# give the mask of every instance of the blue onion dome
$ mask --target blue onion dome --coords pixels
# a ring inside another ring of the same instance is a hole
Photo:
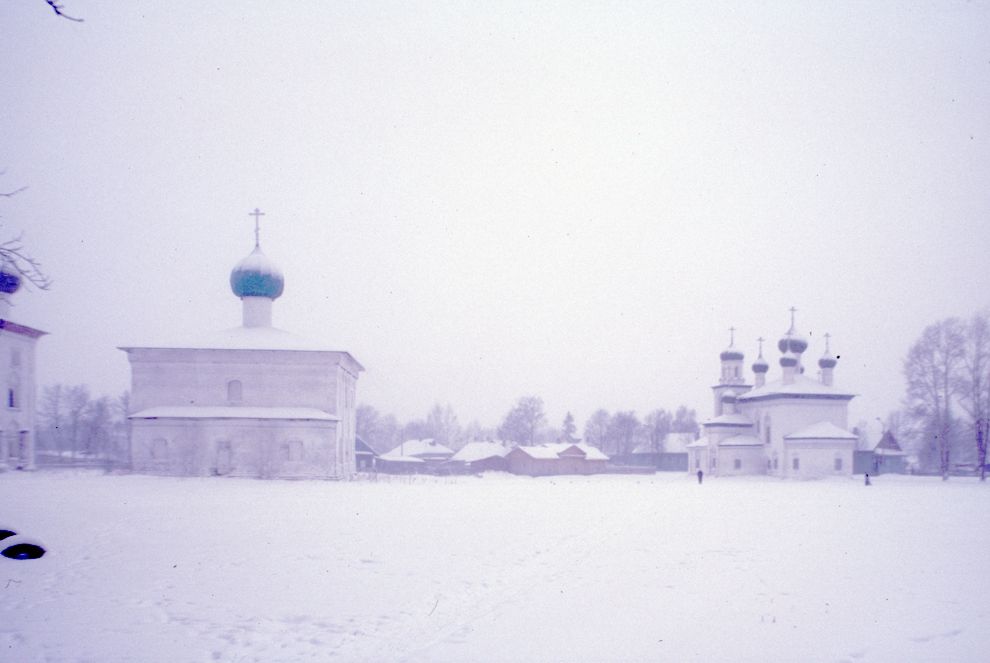
[[[16,271],[5,266],[0,266],[0,293],[9,294],[15,293],[19,288],[21,284],[21,277]]]
[[[789,351],[785,351],[781,357],[779,361],[782,367],[793,367],[797,366],[799,362],[797,356],[793,353]]]
[[[820,368],[825,369],[830,369],[835,367],[837,363],[837,359],[831,354],[829,350],[826,350],[822,357],[818,360],[818,364]]]
[[[233,293],[239,297],[266,297],[272,299],[276,299],[282,294],[284,286],[284,278],[280,269],[266,256],[262,253],[260,246],[256,246],[252,253],[240,261],[233,269],[230,276],[230,283]]]
[[[752,371],[758,374],[767,373],[769,369],[769,365],[767,361],[763,358],[762,353],[755,361],[752,365]]]

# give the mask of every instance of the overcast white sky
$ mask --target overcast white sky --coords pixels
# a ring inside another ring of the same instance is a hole
[[[758,336],[778,339],[796,305],[799,331],[812,334],[806,364],[813,374],[825,331],[833,334],[837,385],[855,392],[850,423],[885,415],[902,397],[901,359],[926,324],[949,315],[967,316],[990,302],[990,6],[985,2],[524,3],[189,3],[63,1],[81,25],[58,18],[39,0],[0,6],[0,191],[30,187],[0,205],[2,238],[20,233],[55,281],[51,292],[19,292],[10,318],[51,332],[38,344],[40,383],[89,383],[94,391],[115,395],[129,386],[129,368],[119,344],[152,343],[196,330],[239,325],[241,305],[228,289],[228,272],[253,246],[252,208],[263,209],[262,247],[286,272],[285,294],[275,304],[275,325],[349,351],[368,368],[359,383],[359,400],[404,418],[422,417],[434,402],[451,403],[462,421],[495,425],[520,395],[540,395],[555,426],[570,409],[581,427],[593,410],[693,406],[706,418],[730,324],[752,363]],[[771,379],[779,373],[775,343],[768,343]]]

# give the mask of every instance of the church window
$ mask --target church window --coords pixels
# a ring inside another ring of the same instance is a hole
[[[834,463],[834,467],[835,471],[842,471],[843,467],[843,462],[841,457],[836,457]]]
[[[293,461],[299,461],[303,460],[303,452],[304,448],[302,442],[298,440],[291,440],[288,444],[288,460]]]
[[[227,398],[230,403],[239,403],[242,399],[242,384],[240,380],[230,380],[227,384]]]
[[[771,444],[771,420],[769,414],[764,417],[764,426],[765,444]]]
[[[738,378],[739,376],[739,367],[737,366],[738,367],[734,367],[734,377]]]
[[[733,465],[735,470],[740,470],[742,466],[741,459],[736,458],[735,460],[734,458],[734,465]]]
[[[700,469],[700,458],[697,454],[695,457],[695,469]]]
[[[767,468],[768,470],[772,469],[771,459],[767,459]]]
[[[795,470],[799,470],[800,468],[800,462],[798,457],[794,457],[792,460],[792,469]]]
[[[776,470],[777,470],[779,466],[778,463],[778,458],[775,456],[773,459],[773,469]]]
[[[16,349],[11,349],[11,361],[10,363],[12,368],[17,368],[21,366],[21,356],[20,351]]]
[[[17,394],[16,390],[12,388],[8,388],[8,394],[7,403],[9,408],[18,408],[19,406]]]

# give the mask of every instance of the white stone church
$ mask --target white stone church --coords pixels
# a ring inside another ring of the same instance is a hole
[[[357,379],[363,368],[348,352],[334,350],[272,326],[272,304],[283,292],[284,278],[280,269],[260,249],[256,224],[254,250],[231,270],[230,287],[242,304],[242,326],[202,335],[183,343],[123,347],[131,366],[130,458],[134,472],[192,476],[226,475],[265,478],[350,478],[355,472],[355,404]]]
[[[769,365],[763,356],[761,338],[759,356],[751,366],[755,382],[749,384],[744,374],[744,355],[731,338],[729,347],[721,353],[721,376],[714,387],[714,416],[703,424],[703,436],[689,446],[689,471],[718,476],[749,474],[768,474],[782,477],[805,478],[851,474],[857,437],[847,430],[848,406],[854,395],[834,386],[834,370],[838,360],[831,352],[826,333],[824,354],[817,360],[818,378],[814,379],[806,376],[803,355],[808,347],[808,340],[795,329],[793,308],[790,329],[779,339],[781,378],[767,382]]]

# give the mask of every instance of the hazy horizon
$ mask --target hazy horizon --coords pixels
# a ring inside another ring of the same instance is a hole
[[[296,4],[290,12],[268,3],[167,5],[66,0],[64,10],[85,23],[59,19],[41,0],[1,7],[0,191],[29,188],[0,202],[0,239],[19,235],[55,282],[49,292],[18,292],[9,318],[50,332],[38,344],[38,385],[87,383],[95,392],[116,396],[130,385],[124,344],[150,344],[240,324],[240,303],[229,290],[228,273],[254,247],[252,209],[262,209],[261,247],[285,272],[285,294],[274,304],[274,325],[348,351],[368,369],[358,382],[358,400],[405,420],[424,417],[434,403],[451,404],[460,422],[496,426],[520,395],[540,395],[554,427],[571,411],[580,429],[595,409],[648,411],[686,404],[706,419],[730,325],[750,366],[762,335],[772,380],[779,376],[776,343],[797,307],[797,329],[811,337],[804,364],[812,377],[828,331],[838,361],[835,386],[855,393],[848,424],[885,416],[903,397],[902,360],[925,326],[948,316],[967,316],[990,305],[990,229],[990,3],[543,3]]]

